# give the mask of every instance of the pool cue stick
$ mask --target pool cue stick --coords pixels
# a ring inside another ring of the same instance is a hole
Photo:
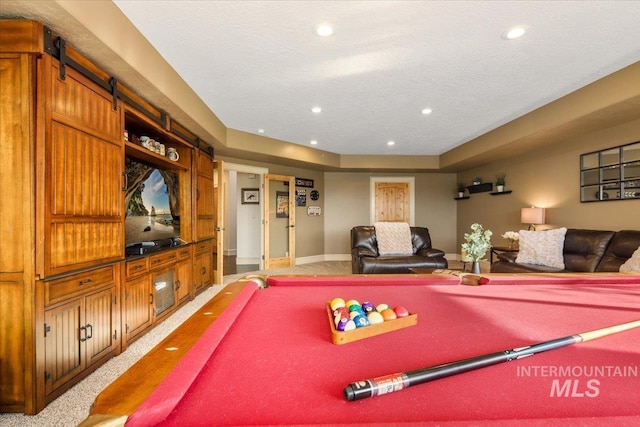
[[[538,353],[560,348],[574,344],[588,341],[635,328],[640,327],[640,320],[620,324],[547,341],[523,347],[515,348],[447,363],[410,371],[397,373],[351,383],[344,388],[343,393],[346,400],[353,401],[402,390],[408,387],[501,363],[530,356]]]

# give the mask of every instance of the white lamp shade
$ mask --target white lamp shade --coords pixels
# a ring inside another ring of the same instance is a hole
[[[529,207],[531,208],[521,208],[521,223],[528,224],[545,224],[545,209],[543,208]]]

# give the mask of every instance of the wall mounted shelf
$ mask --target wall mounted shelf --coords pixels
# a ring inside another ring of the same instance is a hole
[[[455,200],[463,200],[471,198],[468,196],[464,196],[462,197],[457,197],[453,199]]]
[[[495,192],[491,192],[490,195],[502,195],[509,194],[513,191],[511,190],[505,190],[507,191]]]

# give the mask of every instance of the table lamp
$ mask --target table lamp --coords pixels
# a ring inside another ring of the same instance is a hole
[[[545,222],[545,208],[532,207],[528,208],[521,208],[521,223],[525,223],[529,224],[528,230],[536,230],[535,225],[544,224]]]

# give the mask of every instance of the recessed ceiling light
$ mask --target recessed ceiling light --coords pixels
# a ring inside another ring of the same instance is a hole
[[[391,146],[395,145],[395,142],[391,140],[387,142],[388,147],[389,146]]]
[[[518,38],[525,34],[526,30],[525,27],[519,26],[518,27],[514,27],[504,32],[501,36],[503,39],[510,40]]]
[[[333,34],[334,31],[333,28],[330,24],[324,23],[323,24],[319,24],[315,29],[315,34],[322,37],[327,37]]]
[[[426,108],[421,111],[421,113],[424,115],[428,115],[432,113],[432,109],[428,108]]]
[[[263,129],[258,129],[257,132],[261,134],[264,134],[265,132],[265,130]]]
[[[318,143],[318,141],[316,140],[311,140],[310,143],[312,145],[317,145]]]
[[[315,106],[311,108],[311,111],[314,113],[320,113],[322,110],[322,108],[318,106]]]

